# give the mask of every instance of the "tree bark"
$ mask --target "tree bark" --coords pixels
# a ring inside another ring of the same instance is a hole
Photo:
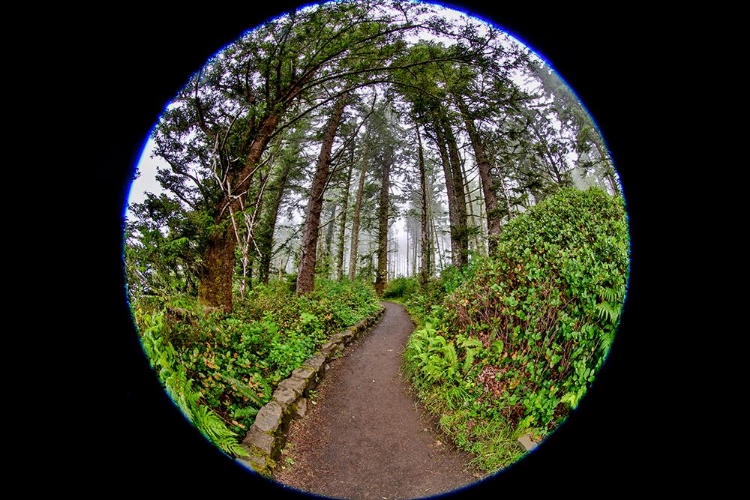
[[[349,165],[347,169],[347,173],[342,202],[341,218],[337,243],[337,279],[342,281],[344,270],[344,260],[345,238],[346,227],[349,198],[349,188],[352,176],[353,166],[353,149],[352,147],[351,152]]]
[[[474,153],[478,168],[481,182],[487,221],[488,245],[488,254],[492,256],[495,252],[501,229],[501,223],[499,215],[497,197],[491,174],[492,165],[485,152],[484,145],[466,106],[460,99],[456,99],[457,104],[462,114]]]
[[[249,149],[244,168],[235,176],[230,176],[225,184],[232,187],[230,192],[224,192],[224,196],[219,202],[215,224],[223,229],[212,234],[204,254],[198,290],[198,301],[204,306],[217,307],[228,313],[232,311],[233,305],[232,289],[234,272],[235,252],[237,242],[233,226],[228,221],[227,213],[235,213],[242,210],[242,196],[235,196],[236,193],[246,193],[252,180],[254,171],[279,121],[278,115],[270,115],[265,120]],[[239,180],[235,185],[234,180]]]
[[[365,181],[367,162],[367,153],[363,155],[358,187],[358,189],[352,223],[351,246],[350,252],[349,273],[349,279],[354,280],[356,276],[358,259],[359,233],[360,217]]]
[[[323,266],[322,271],[327,278],[331,278],[332,270],[333,246],[333,240],[335,229],[335,224],[338,207],[336,203],[334,202],[331,208],[330,220],[326,223],[328,224],[326,228],[323,248],[321,257],[323,260]]]
[[[203,257],[204,261],[201,271],[201,275],[198,290],[198,301],[204,306],[221,308],[225,312],[230,313],[233,307],[232,278],[234,272],[236,239],[230,224],[228,229],[217,231],[211,235],[208,245]]]
[[[453,185],[453,176],[451,170],[450,161],[445,140],[442,126],[438,119],[433,122],[435,137],[435,141],[439,151],[443,168],[444,178],[447,198],[451,248],[451,254],[455,262],[456,257],[459,253],[459,249],[460,243],[457,237],[458,218],[456,206],[457,202]]]
[[[330,167],[331,153],[337,129],[343,113],[348,95],[348,90],[338,98],[328,122],[316,167],[316,171],[313,179],[309,201],[307,207],[305,223],[301,247],[300,263],[298,272],[296,292],[299,296],[314,291],[316,256],[316,251],[324,193],[327,184]]]
[[[428,217],[428,202],[424,155],[419,125],[417,125],[416,130],[418,145],[418,166],[421,192],[421,263],[420,275],[422,287],[426,286],[431,272],[431,267],[430,263],[431,255],[431,249],[429,244],[428,233],[429,224]]]
[[[268,284],[270,273],[270,267],[273,255],[273,249],[275,228],[277,223],[279,210],[290,171],[290,168],[285,166],[283,170],[275,180],[269,194],[270,199],[265,208],[262,222],[257,234],[256,239],[259,249],[261,253],[259,265],[259,279],[263,284]]]
[[[381,164],[382,171],[379,214],[378,245],[378,264],[375,285],[375,290],[379,297],[381,296],[388,282],[388,233],[389,211],[390,170],[392,159],[387,156]]]
[[[457,254],[452,256],[453,263],[458,267],[462,267],[468,263],[468,221],[465,188],[465,181],[461,166],[457,143],[447,116],[443,113],[442,118],[442,123],[445,129],[445,138],[448,149],[450,161],[450,168],[453,178],[454,197],[456,208],[455,238],[457,242]]]
[[[463,267],[468,261],[467,212],[464,189],[464,181],[461,170],[457,144],[449,122],[442,109],[436,111],[435,119],[433,123],[444,172],[448,201],[451,242],[451,262],[457,267]]]

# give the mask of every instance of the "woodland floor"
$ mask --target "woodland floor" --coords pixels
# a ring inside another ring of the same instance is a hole
[[[382,320],[368,334],[346,347],[343,356],[334,360],[318,387],[305,416],[293,422],[289,430],[287,443],[273,479],[284,488],[311,496],[356,500],[385,500],[422,498],[459,492],[463,488],[481,479],[483,475],[469,465],[471,457],[450,445],[437,427],[436,420],[423,411],[402,371],[402,354],[414,325],[403,306],[383,301],[386,310]]]

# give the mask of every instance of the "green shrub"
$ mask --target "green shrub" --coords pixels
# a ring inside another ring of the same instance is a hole
[[[189,386],[198,397],[194,403],[211,411],[233,436],[244,436],[260,408],[269,401],[277,384],[310,357],[333,334],[375,313],[381,307],[372,286],[356,281],[335,282],[319,280],[313,293],[297,297],[282,280],[255,287],[244,301],[236,301],[231,314],[203,310],[192,297],[171,297],[168,301],[150,302],[148,312],[164,318],[159,331],[160,350],[146,350],[153,363],[167,363],[170,372],[185,374],[183,387]],[[195,419],[191,420],[205,434],[215,433],[216,422],[205,418],[198,420],[202,413],[190,410]],[[144,314],[136,314],[136,324],[145,346],[148,340],[149,325]],[[225,435],[222,449],[229,450]],[[173,399],[179,392],[168,390]],[[168,358],[161,352],[172,352]]]
[[[220,449],[231,456],[248,456],[247,452],[240,446],[235,433],[229,429],[218,415],[202,401],[202,393],[193,387],[192,380],[188,378],[187,371],[183,364],[179,361],[179,355],[163,334],[166,329],[163,312],[149,314],[139,309],[135,309],[134,314],[137,323],[141,325],[141,335],[143,348],[167,393],[184,416],[210,441]]]
[[[442,303],[434,303],[440,293],[410,303],[410,308],[429,320],[429,327],[416,331],[405,350],[406,365],[415,385],[436,410],[444,414],[446,422],[464,420],[450,417],[455,411],[447,395],[457,389],[470,396],[473,409],[465,417],[483,425],[500,418],[514,436],[529,431],[541,438],[556,428],[578,404],[604,362],[614,339],[625,297],[629,268],[629,242],[624,201],[596,188],[583,191],[570,188],[562,190],[505,225],[499,243],[499,252],[492,258],[478,259],[457,278],[455,269],[444,279]],[[461,369],[441,378],[435,377],[435,370],[445,368],[446,356],[437,356],[434,351],[452,345]],[[456,427],[451,431],[458,441],[467,440],[467,430]],[[488,458],[485,447],[483,463],[499,465]]]
[[[388,283],[382,295],[382,299],[400,299],[408,297],[415,293],[420,288],[416,277],[396,277]]]

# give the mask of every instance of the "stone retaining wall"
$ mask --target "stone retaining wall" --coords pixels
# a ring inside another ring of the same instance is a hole
[[[258,473],[270,477],[276,462],[286,442],[288,428],[294,418],[304,416],[307,406],[307,398],[309,391],[315,388],[326,372],[329,361],[347,345],[367,332],[382,319],[385,309],[381,306],[380,310],[374,315],[359,322],[343,331],[332,335],[328,341],[310,358],[292,373],[290,377],[280,382],[274,392],[271,401],[261,408],[241,444],[244,449],[249,453],[251,457],[237,457],[238,462]]]

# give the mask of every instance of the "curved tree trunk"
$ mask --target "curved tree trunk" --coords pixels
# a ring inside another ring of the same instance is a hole
[[[330,167],[331,153],[336,132],[343,113],[348,95],[348,90],[340,96],[335,104],[327,125],[312,184],[310,196],[308,203],[301,247],[301,253],[297,281],[296,294],[302,295],[313,291],[315,278],[316,254],[324,192],[328,181]]]
[[[474,152],[479,172],[481,182],[487,220],[488,244],[488,253],[492,256],[495,252],[501,229],[501,223],[499,215],[496,191],[494,187],[491,172],[492,165],[484,150],[484,145],[466,106],[460,99],[456,99],[457,104],[462,114],[466,127]]]

